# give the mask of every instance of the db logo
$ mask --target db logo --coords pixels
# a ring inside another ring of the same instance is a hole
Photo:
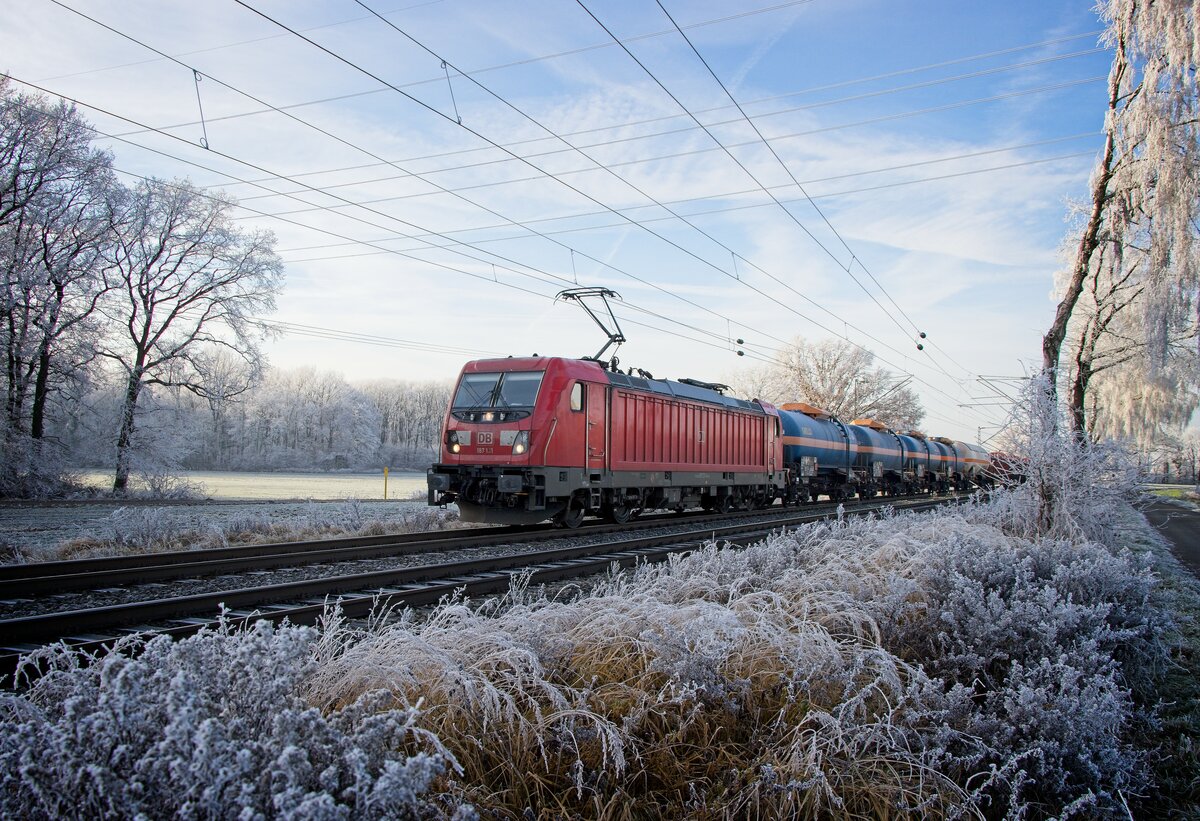
[[[480,432],[478,435],[478,444],[482,446],[493,445],[494,443],[494,432]]]

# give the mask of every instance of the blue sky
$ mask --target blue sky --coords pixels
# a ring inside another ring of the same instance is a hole
[[[557,290],[579,283],[618,290],[626,337],[621,360],[663,376],[735,382],[791,338],[844,336],[872,350],[890,367],[913,374],[933,431],[970,439],[1003,419],[978,375],[1018,376],[1038,362],[1071,201],[1082,199],[1100,136],[1109,55],[1098,47],[1099,24],[1089,3],[840,0],[662,3],[769,143],[769,151],[654,0],[584,3],[633,57],[576,2],[533,0],[366,1],[428,52],[353,2],[256,1],[185,4],[32,0],[0,6],[0,71],[79,101],[126,173],[188,178],[239,197],[244,225],[274,230],[289,279],[275,318],[293,327],[269,348],[273,364],[341,370],[348,378],[450,379],[466,359],[490,353],[590,355],[604,340],[576,306],[552,301]],[[177,64],[68,10],[73,9],[180,60]],[[925,352],[915,349],[915,328],[929,334]],[[369,335],[394,341],[376,346],[347,335]],[[329,329],[319,337],[297,334],[297,326]]]

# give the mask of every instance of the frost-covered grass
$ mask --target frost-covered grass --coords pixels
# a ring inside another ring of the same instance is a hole
[[[337,807],[362,816],[378,791],[394,816],[448,815],[472,805],[483,818],[1119,817],[1195,811],[1196,655],[1195,625],[1176,621],[1167,608],[1200,598],[1183,582],[1160,583],[1148,527],[1130,507],[1110,504],[1100,538],[1024,536],[1019,495],[950,512],[844,521],[783,535],[743,551],[712,545],[689,556],[611,576],[578,596],[550,598],[516,585],[504,599],[478,604],[449,600],[428,614],[392,613],[365,627],[332,616],[318,633],[299,627],[207,634],[172,645],[156,640],[139,657],[122,650],[83,670],[60,650],[45,653],[57,671],[3,704],[3,815],[52,818],[68,806],[121,815],[233,816],[246,806],[265,816],[333,817]],[[1160,694],[1189,701],[1155,709]]]
[[[49,548],[9,548],[7,561],[46,561],[215,548],[237,545],[431,531],[458,526],[457,512],[423,506],[395,505],[384,518],[374,515],[353,499],[343,502],[308,506],[302,514],[281,519],[263,511],[250,512],[202,527],[186,524],[175,516],[176,510],[152,507],[129,507],[116,509],[88,535],[72,538]]]
[[[1155,495],[1176,500],[1185,500],[1193,502],[1200,502],[1200,494],[1195,489],[1175,488],[1156,488],[1151,492]]]
[[[1150,729],[1151,736],[1143,741],[1154,749],[1154,779],[1157,785],[1154,796],[1146,805],[1150,812],[1138,813],[1139,818],[1156,816],[1180,818],[1200,816],[1200,582],[1166,551],[1162,549],[1159,556],[1162,582],[1159,597],[1175,616],[1175,631],[1168,639],[1171,645],[1171,662],[1157,688],[1157,696],[1160,702],[1156,713],[1157,725]]]

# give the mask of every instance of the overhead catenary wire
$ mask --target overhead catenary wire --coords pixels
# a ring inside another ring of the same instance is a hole
[[[1046,159],[1029,161],[1025,163],[1015,163],[1000,168],[1008,168],[1019,167],[1026,165],[1062,159],[1069,159],[1085,155],[1090,156],[1090,154],[1080,153]],[[868,188],[854,189],[844,192],[838,193],[852,193],[866,191],[877,190],[909,184],[908,182],[901,182],[899,183],[892,183]],[[752,205],[748,206],[736,206],[720,209],[711,209],[701,212],[705,214],[720,213],[755,207],[761,207],[758,205]],[[1013,96],[1017,96],[1042,90],[1044,89],[1035,89],[1025,91],[1002,95],[990,98],[983,98],[986,100],[1005,99]],[[859,328],[855,327],[856,332],[862,334],[867,338],[892,350],[894,353],[900,353],[892,347],[887,345],[871,335],[866,333]],[[1060,88],[1064,86],[1075,85],[1099,79],[1100,80],[1105,79],[1102,77],[1097,78],[1089,78],[1085,80],[1064,84],[1057,84],[1052,88]],[[959,176],[963,176],[975,172],[958,172],[960,173],[943,175],[932,179],[947,179]],[[876,118],[876,121],[882,119],[888,119],[899,116],[908,116],[909,113],[920,113],[918,112],[911,112],[899,115],[892,115],[882,118]],[[954,108],[962,103],[949,106],[938,107],[932,110],[941,110],[947,108]],[[952,362],[954,364],[966,373],[969,378],[970,371],[962,366]],[[943,374],[955,381],[954,378],[947,373],[944,368],[937,367]],[[638,221],[641,223],[658,221],[652,217]],[[824,129],[817,129],[810,133],[815,133],[819,131],[831,130],[839,126],[835,126]],[[765,274],[778,282],[779,280],[767,273],[757,266],[754,266],[759,270]],[[611,163],[608,167],[610,168],[629,163]],[[812,303],[817,307],[827,313],[831,313],[822,306]],[[795,313],[809,321],[813,321],[809,318],[797,312]],[[829,330],[819,323],[814,323],[824,330]],[[525,220],[526,224],[542,220]],[[700,153],[698,152],[681,152],[680,155],[691,153]],[[606,206],[607,211],[616,212],[611,208]],[[700,151],[716,150],[714,149],[701,149]],[[941,348],[935,344],[934,347],[941,351]],[[641,160],[634,160],[628,162],[641,162]],[[563,232],[543,232],[546,233],[565,233]],[[802,297],[808,299],[801,294],[797,294]],[[592,213],[603,213],[601,212],[589,212]],[[624,210],[634,210],[633,208]],[[613,267],[605,263],[608,267]],[[854,176],[852,175],[842,175],[845,176]],[[639,206],[642,207],[651,207],[649,206]],[[483,230],[482,226],[479,230]],[[794,293],[798,293],[792,289]],[[574,173],[572,172],[564,172],[567,173]],[[577,216],[584,216],[582,215],[574,215]],[[847,337],[847,341],[850,341]],[[729,275],[726,271],[728,277]]]
[[[808,194],[807,191],[745,111],[659,0],[656,3],[731,102],[737,109],[743,120],[752,127],[760,143],[764,145],[850,255],[850,259],[843,263],[817,236],[762,183],[754,172],[744,163],[658,78],[582,0],[576,0],[577,4],[616,42],[635,64],[713,140],[722,150],[778,207],[787,217],[833,260],[897,327],[903,335],[907,333],[899,321],[852,272],[856,261],[913,327],[920,339],[926,336],[899,307]],[[917,348],[923,351],[923,345],[917,342]],[[953,378],[938,365],[947,377]]]
[[[122,138],[117,138],[110,135],[103,135],[142,149],[150,151],[209,172],[229,177],[236,180],[237,178],[227,172],[217,170],[194,161],[174,156],[160,150],[141,145]],[[492,282],[490,278],[441,263],[427,260],[407,254],[386,249],[381,249],[422,262],[451,270],[485,281]],[[712,332],[703,332],[721,342],[710,342],[706,340],[690,338],[685,335],[662,328],[655,329],[683,339],[708,345],[717,348],[723,347],[726,339],[719,334]],[[108,116],[128,122],[136,122],[131,119],[75,99],[65,97],[63,98],[77,105],[96,110]],[[509,283],[499,282],[503,286],[525,292],[535,296],[550,298],[548,294],[541,294]],[[285,219],[281,220],[306,229],[334,235],[334,232]],[[45,93],[53,93],[46,89],[18,78],[13,77],[14,80]],[[772,362],[779,363],[778,359],[771,357],[763,357],[748,353],[749,357],[768,363]],[[638,309],[645,313],[678,324],[682,324],[677,321],[643,309]],[[120,172],[130,176],[145,180],[152,179],[142,175],[125,172]],[[261,171],[262,169],[245,162],[236,158],[230,158],[238,162]],[[655,327],[627,318],[626,321],[647,327]],[[172,135],[165,135],[184,143],[191,145],[186,141]],[[937,392],[945,394],[934,386],[929,386]],[[370,241],[360,241],[365,245],[370,245]],[[261,213],[265,217],[271,217],[271,214]],[[216,198],[211,195],[200,194],[212,198]],[[937,416],[931,412],[926,412],[931,416]],[[739,327],[745,327],[741,323],[737,323]],[[784,344],[788,344],[782,340],[776,340]],[[918,377],[918,381],[927,384]],[[222,156],[220,152],[212,152]],[[170,183],[163,183],[167,185],[173,185]],[[950,398],[947,394],[945,398]]]
[[[313,190],[320,191],[319,188],[313,188]],[[442,246],[433,246],[436,247],[444,247]]]
[[[215,150],[210,147],[206,147],[207,150],[217,155],[254,169],[261,173],[265,173],[272,174],[272,179],[277,179],[284,180],[303,187],[312,192],[322,194],[338,200],[348,205],[352,205],[387,219],[415,229],[419,233],[423,233],[434,236],[442,236],[438,232],[430,230],[424,227],[384,212],[357,204],[335,194],[330,194],[323,191],[319,188],[300,182],[293,180],[285,175],[279,174],[273,174],[270,170],[220,151]],[[128,118],[89,104],[64,96],[63,99],[70,100],[75,103],[102,112],[108,116],[154,130],[159,133],[173,140],[185,143],[191,145],[189,141],[177,135],[166,132],[162,132]],[[478,262],[492,264],[489,260],[479,258],[460,250],[459,247],[473,247],[452,239],[448,237],[444,237],[448,245],[437,245],[432,243],[428,243],[429,247],[450,251],[461,255]],[[358,217],[346,214],[344,212],[325,207],[325,211],[358,221],[383,231],[389,231],[393,230]],[[482,251],[484,253],[508,263],[522,267],[530,267],[497,253],[489,251]],[[49,90],[28,81],[13,77],[17,80],[30,87],[46,93],[54,93]],[[272,192],[276,194],[294,199],[307,205],[311,204],[295,197],[294,193]],[[541,271],[545,276],[554,278],[559,280],[563,283],[569,283],[569,279]],[[514,273],[525,275],[522,271],[506,266],[504,266],[506,270],[510,270]],[[210,168],[209,170],[224,176],[233,176]],[[93,20],[97,25],[101,25],[107,29],[113,30],[101,22]],[[60,3],[57,3],[57,0],[51,0],[72,11],[76,11]],[[259,184],[258,187],[268,190],[265,185]],[[411,257],[419,260],[425,262],[429,261],[415,257]],[[116,139],[124,139],[113,135],[109,135]],[[145,46],[151,50],[158,51],[149,46]],[[265,217],[270,215],[260,211]],[[129,39],[134,39],[126,35],[121,34]],[[216,82],[221,82],[215,79],[210,76]],[[410,238],[412,235],[405,235]],[[86,18],[88,16],[80,14]],[[461,271],[462,269],[453,269]]]
[[[1065,136],[893,165],[860,171],[843,173],[805,180],[805,185],[901,170],[1006,152],[1038,147],[1100,136],[1100,131],[1088,131]],[[465,191],[519,184],[541,179],[543,175],[525,176],[454,186],[451,190],[458,193]],[[758,187],[714,193],[696,197],[667,200],[662,201],[671,205],[715,199],[721,199],[759,192]],[[410,175],[402,175],[323,185],[323,191],[344,188],[357,188],[406,178]],[[608,168],[613,168],[676,158],[687,154],[680,152],[608,163]],[[386,202],[434,196],[436,192],[417,192],[362,201],[369,203]],[[526,219],[528,223],[598,215],[607,211],[590,211],[559,217]],[[593,172],[596,168],[557,170],[558,177]],[[424,176],[460,170],[464,167],[450,167],[419,172]],[[270,198],[273,194],[243,196],[242,201]],[[780,190],[793,187],[786,182],[766,187],[772,190]],[[652,206],[633,206],[618,209],[628,211]],[[1028,161],[1034,163],[1044,161],[1039,159]],[[507,162],[510,160],[498,160],[494,163]],[[740,147],[736,144],[729,147]]]
[[[755,115],[757,117],[769,117],[890,94],[898,93],[950,83],[1105,52],[1102,47],[1060,54],[928,81],[782,109]],[[795,97],[917,73],[960,63],[969,62],[1088,37],[1096,37],[1099,31],[1041,41],[998,51],[984,52],[947,61],[904,69],[892,72],[752,99],[744,102],[747,106]],[[388,89],[370,89],[365,91],[326,97],[295,103],[269,107],[210,118],[209,122],[225,122],[265,114],[347,100],[383,92]],[[670,114],[562,132],[561,136],[570,137],[684,118],[684,114]],[[481,152],[489,149],[472,147],[402,158],[397,162],[412,162]],[[378,164],[361,164],[335,168],[318,170],[295,175],[302,176],[341,172],[373,167]],[[554,55],[469,71],[464,75],[474,75],[561,55]],[[547,141],[551,137],[533,137],[503,143],[507,147],[512,148]],[[647,134],[645,138],[698,130],[694,125],[685,128]],[[159,126],[165,130],[195,127],[197,120]],[[695,109],[697,115],[729,110],[732,105]],[[431,79],[399,84],[402,89],[435,82]],[[724,125],[738,121],[733,119],[713,122],[709,125]],[[621,140],[615,140],[581,146],[609,145]],[[673,33],[672,29],[659,32],[656,36]],[[703,24],[692,24],[684,27],[689,30]],[[996,97],[971,102],[984,102],[1004,97]],[[644,38],[626,38],[626,43]],[[1038,88],[1020,93],[1038,92]],[[138,132],[129,132],[121,136],[129,136]],[[616,46],[610,41],[603,46]],[[1061,87],[1056,85],[1045,88],[1052,89]],[[740,144],[729,144],[735,148]],[[200,53],[206,50],[186,54]]]
[[[351,67],[387,87],[392,89],[403,96],[439,117],[450,120],[457,123],[457,118],[451,118],[443,112],[431,105],[410,95],[395,85],[362,67],[353,61],[306,37],[282,22],[241,0],[234,0],[240,5],[284,30],[290,32],[300,39],[306,42],[337,60]],[[631,224],[657,236],[665,242],[726,276],[731,276],[727,271],[669,239],[647,228],[637,221],[628,220]],[[844,339],[858,347],[863,347],[843,334],[838,334],[828,327],[782,303],[772,295],[768,294],[757,288],[744,282],[757,293],[778,304],[829,333]],[[544,129],[548,133],[554,135],[553,131],[536,120],[504,98],[472,78],[466,77],[474,84],[531,122]],[[543,171],[538,166],[534,165],[523,158],[505,149],[494,140],[482,134],[475,129],[463,124],[457,125],[472,134],[538,171]],[[444,58],[384,18],[380,18],[384,22],[435,58],[439,60],[439,64]],[[618,216],[623,216],[617,211],[558,178],[548,174],[549,178],[554,179],[577,193]],[[733,251],[684,217],[678,218],[727,250]],[[800,294],[772,275],[762,270],[758,265],[754,267],[811,303],[812,301]],[[617,176],[618,179],[652,201],[657,201],[623,178]],[[940,392],[942,392],[926,380],[917,377],[919,381]],[[355,0],[365,9],[372,10],[360,0]],[[588,155],[584,154],[591,162],[598,162]],[[461,75],[461,70],[454,66],[456,71]],[[605,169],[602,164],[597,163],[601,169]],[[857,329],[866,336],[871,336]],[[816,306],[824,310],[828,311],[821,306]],[[449,65],[453,66],[450,62],[446,61]]]
[[[305,229],[327,234],[371,247],[385,253],[393,254],[462,274],[489,283],[493,283],[537,297],[553,301],[553,294],[534,291],[511,283],[417,256],[411,253],[381,247],[369,240],[354,240],[332,231],[238,205],[236,207],[251,211],[262,217],[276,219]],[[642,313],[706,334],[720,343],[695,339],[671,330],[629,320],[637,324],[653,328],[663,333],[718,348],[724,348],[726,337],[715,332],[704,331],[674,319],[643,308],[635,308]],[[146,146],[95,130],[98,135],[117,140],[127,144],[203,170],[239,181],[237,177],[223,171]],[[74,104],[95,110],[108,116],[128,122],[136,122],[128,118],[73,98],[62,97]],[[709,310],[716,316],[747,330],[751,330],[750,326]],[[147,181],[153,178],[115,168],[120,174]],[[45,93],[53,93],[48,90],[27,81],[12,77],[16,81]],[[260,171],[264,169],[231,156],[213,151],[219,156],[224,156]],[[755,359],[766,363],[778,361],[769,357],[750,355]],[[559,282],[553,283],[556,288],[571,282],[561,277],[555,277]],[[167,136],[190,145],[187,141],[174,135]],[[524,272],[505,269],[524,276],[534,276]],[[200,195],[212,199],[219,199],[214,195],[200,193]],[[542,281],[549,281],[543,278],[533,277]],[[777,339],[782,344],[786,344],[785,340]],[[173,183],[161,183],[168,186]]]
[[[654,0],[659,8],[677,30],[679,34],[729,100],[735,106],[745,122],[751,127],[761,142],[768,150],[776,161],[816,211],[826,226],[832,231],[846,251],[851,254],[851,259],[846,265],[846,270],[849,274],[855,262],[864,270],[879,289],[919,335],[923,339],[925,335],[866,266],[862,260],[832,223],[824,212],[813,200],[805,188],[795,176],[789,165],[782,158],[771,143],[765,136],[708,62],[660,0]],[[782,203],[776,200],[777,204],[786,212],[792,214]],[[760,187],[774,199],[773,195],[760,183]],[[859,283],[863,290],[870,295],[866,288]],[[576,1],[586,9],[581,0]],[[644,69],[645,65],[637,61]],[[858,283],[857,277],[854,282]],[[872,297],[873,301],[879,302]]]
[[[376,248],[381,251],[406,257],[424,263],[433,265],[491,282],[492,277],[484,277],[459,268],[412,255],[412,253],[375,245],[372,241],[352,239],[336,232],[255,210],[239,204],[237,207],[254,212],[262,217],[276,219],[307,230],[315,231],[360,244]],[[116,140],[137,148],[240,182],[244,181],[227,172],[147,146],[105,133],[97,129],[91,129],[100,136]],[[65,101],[99,112],[107,116],[127,122],[137,122],[132,119],[81,100],[63,95],[56,95]],[[238,163],[262,172],[262,167],[214,149],[209,148],[209,153]],[[355,216],[333,211],[330,212],[393,234],[397,232]],[[55,94],[50,90],[12,75],[3,75],[28,87],[47,94]],[[546,274],[542,280],[558,287],[569,281],[564,278]],[[452,242],[450,246],[427,245],[429,249],[452,250],[464,243]],[[504,267],[507,271],[522,276],[539,278],[528,272]],[[190,146],[188,141],[175,135],[165,133],[162,135]],[[494,265],[494,263],[471,256],[462,252],[456,252],[478,262]],[[130,176],[149,181],[153,178],[130,172],[121,172]],[[526,289],[520,289],[537,296],[542,297],[548,295]],[[215,198],[215,196],[201,193],[206,197]],[[265,184],[258,183],[259,187],[265,188]],[[559,282],[549,283],[552,278]],[[400,234],[406,238],[411,238],[406,235]],[[281,192],[281,196],[289,196]]]
[[[566,250],[570,250],[572,254],[577,253],[594,262],[670,296],[703,311],[710,313],[719,318],[728,320],[728,318],[699,304],[661,286],[616,267],[611,264],[576,249],[572,249],[560,242],[540,233],[535,229],[529,228],[520,222],[510,219],[491,208],[477,203],[440,186],[435,183],[429,183],[445,193],[453,194],[469,204],[482,209],[495,216],[505,220],[510,224],[525,228],[530,232],[552,242]],[[167,56],[164,52],[108,25],[72,8],[59,0],[50,0],[62,8],[76,14],[105,29],[145,48],[161,55],[194,72],[194,68]],[[419,227],[412,223],[351,201],[339,196],[329,194],[322,189],[303,183],[297,183],[289,177],[274,177],[271,179],[286,179],[290,182],[301,185],[310,190],[316,192],[324,193],[341,201],[348,206],[354,206],[399,222],[409,227]],[[377,159],[382,159],[373,153],[320,127],[310,123],[296,116],[286,112],[279,112],[285,116],[328,137]],[[431,232],[431,235],[448,240],[449,245],[432,245],[436,248],[454,250],[452,246],[457,244],[472,248],[476,246],[465,243],[456,243],[441,232]],[[211,79],[223,86],[247,97],[263,105],[270,105],[247,93],[209,75]],[[484,251],[515,265],[521,265],[525,267],[530,267],[502,255]],[[331,206],[316,206],[321,210],[333,213],[342,213]],[[563,282],[569,284],[572,280],[542,271],[546,275],[559,279]],[[157,128],[152,129],[159,133],[163,133],[176,139],[181,139],[176,135],[168,134]],[[598,205],[608,207],[593,198],[587,197]],[[294,192],[283,195],[295,199]],[[738,322],[739,327],[749,328],[751,327]],[[478,261],[483,261],[468,254],[467,256]],[[702,258],[692,254],[697,259],[704,262]],[[403,170],[399,166],[395,166],[399,170]],[[248,163],[242,163],[257,168]],[[616,213],[612,208],[607,209]],[[461,120],[457,123],[461,126]],[[231,158],[241,162],[237,158]],[[683,250],[681,246],[675,245]],[[584,196],[589,196],[580,192]]]
[[[486,351],[411,341],[271,319],[257,318],[256,322],[261,326],[277,328],[290,334],[384,346],[460,355],[488,354],[501,355],[494,351]],[[705,330],[634,304],[622,302],[623,306],[636,312],[685,328],[710,339],[697,338],[631,318],[619,311],[622,321],[692,342],[720,349],[726,344],[727,338],[716,332]],[[528,290],[496,278],[491,278],[393,250],[385,250],[381,253],[392,253],[454,271],[471,277],[553,301],[554,296]],[[779,364],[780,360],[771,356],[764,356],[749,352],[748,357],[767,364]],[[119,174],[147,181],[153,178],[115,168]],[[331,233],[322,229],[285,220],[281,220],[307,229]],[[256,212],[260,217],[275,218],[270,214]],[[215,195],[200,194],[210,199],[218,199]],[[369,241],[357,240],[358,244],[371,245]],[[177,158],[180,162],[197,165],[190,161]],[[763,346],[757,346],[765,350],[771,350]],[[174,186],[170,182],[163,185]]]
[[[382,347],[395,348],[454,356],[500,356],[501,352],[451,346],[363,333],[274,319],[258,317],[254,321],[261,326],[292,335],[340,341],[346,341]]]
[[[162,57],[106,66],[39,78],[36,82],[50,82],[101,73],[155,63]],[[287,35],[270,35],[263,37],[254,38],[176,53],[171,57],[180,58],[262,43],[270,40],[282,38]],[[304,31],[313,31],[345,25],[367,19],[364,17],[357,17],[309,27]],[[428,0],[422,2],[392,10],[387,13],[397,13],[444,2],[444,0]]]
[[[381,337],[334,329],[322,328],[318,326],[289,323],[282,320],[268,319],[258,319],[258,323],[267,326],[276,326],[295,335],[325,338],[329,340],[350,341],[372,344],[382,344],[386,347],[408,347],[416,349],[414,343],[404,344],[389,337]],[[624,306],[648,316],[664,320],[669,323],[680,325],[701,335],[701,337],[688,336],[677,331],[673,331],[626,316],[625,312],[620,312],[620,317],[624,322],[655,330],[671,336],[675,336],[684,340],[719,349],[724,348],[728,338],[714,331],[708,331],[663,315],[640,306],[624,304]],[[748,350],[745,357],[769,364],[781,364],[781,360],[772,355],[761,355]],[[435,265],[486,281],[491,281],[486,277],[439,263],[430,263]],[[497,281],[501,286],[518,289],[530,294],[544,296],[548,299],[553,299],[547,294],[539,294],[507,282]],[[449,349],[445,346],[437,346],[438,351],[446,348],[445,352],[450,352],[460,355],[464,353],[477,353],[473,350],[465,349]],[[173,159],[217,173],[215,169],[206,168],[193,161],[183,160],[177,156]],[[120,173],[139,179],[148,180],[145,176],[128,172],[122,172],[118,169]],[[299,223],[295,223],[302,227],[329,233],[328,230],[316,228]],[[410,254],[400,254],[422,262],[430,262],[430,260],[410,256]],[[756,346],[752,343],[745,347],[756,347],[770,350],[763,346]],[[148,149],[159,154],[164,153],[155,149]],[[120,138],[122,142],[139,145]],[[261,216],[270,217],[268,213]],[[392,253],[399,253],[394,251],[388,251]],[[287,220],[283,222],[293,222]],[[710,338],[701,338],[705,336]],[[781,340],[775,340],[786,343]]]
[[[1056,91],[1108,80],[1104,74],[1074,80],[1048,84],[1020,90],[885,115],[862,120],[779,134],[772,137],[776,142],[897,120],[960,109],[966,107],[1010,100],[1015,98]],[[568,143],[568,147],[537,151],[522,155],[525,159],[544,158],[589,149],[677,135],[699,129],[695,125],[683,128],[619,137],[590,143],[574,144]],[[353,166],[347,166],[293,174],[295,178],[332,174],[467,153],[489,150],[490,146],[486,149],[474,148]],[[721,151],[717,146],[656,154],[606,163],[608,168],[624,167]],[[511,157],[427,169],[421,174],[437,174],[482,168],[512,162]],[[500,144],[505,148],[512,148],[522,144],[556,139],[565,142],[564,138],[594,131],[615,129],[623,126],[607,126],[601,128],[562,133],[556,137],[542,137]],[[394,175],[360,180],[343,185],[363,185],[406,178]],[[802,106],[754,116],[760,119],[794,112],[806,108]],[[597,170],[591,166],[579,169],[568,169],[556,173],[563,176],[587,173]],[[757,139],[725,143],[728,148],[742,148],[757,144]],[[513,178],[497,184],[518,183],[539,177]],[[715,122],[710,125],[727,125],[740,121],[731,119]],[[277,109],[280,113],[289,107],[283,106]],[[671,115],[674,120],[685,115]]]
[[[1093,151],[1054,156],[928,177],[924,177],[859,188],[846,189],[814,195],[814,199],[823,199],[990,173],[1048,163],[1095,156]],[[769,203],[752,203],[691,211],[689,216],[704,216],[770,207]],[[950,158],[818,179],[809,182],[819,182],[953,160],[991,152],[980,152]],[[543,231],[549,235],[606,230],[621,227],[622,223],[610,222]],[[529,219],[527,223],[557,222],[599,215],[604,212],[589,212],[580,214]],[[279,249],[278,253],[284,253],[344,247],[345,243],[336,243]],[[494,230],[505,226],[495,224],[444,231],[446,235]],[[473,245],[516,240],[517,234],[498,237],[475,239]],[[665,201],[672,205],[704,201],[711,197],[699,197]],[[347,258],[342,256],[327,256],[289,260],[293,262]],[[295,211],[269,212],[273,215],[285,216],[308,212],[315,209],[302,209]],[[747,190],[716,195],[710,198],[719,199],[751,193]],[[642,222],[672,221],[671,216],[643,217]],[[402,196],[368,201],[378,203],[421,195]],[[620,210],[630,211],[649,206],[636,206]],[[784,199],[785,204],[798,201]]]
[[[704,132],[779,208],[802,231],[843,270],[903,333],[907,333],[895,318],[853,274],[852,269],[856,257],[819,208],[813,204],[818,213],[851,255],[850,260],[844,263],[791,211],[761,182],[756,174],[744,163],[658,78],[582,0],[576,0],[577,4],[607,33],[648,77],[701,128]],[[711,74],[737,108],[743,119],[751,125],[761,143],[765,145],[807,199],[807,193],[753,122],[716,76],[709,68]],[[660,8],[678,31],[678,25],[659,3]],[[707,69],[708,65],[693,47],[693,52],[697,54]],[[689,41],[680,29],[680,34],[691,47]]]
[[[599,43],[556,53],[527,58],[497,65],[476,69],[473,73],[482,73],[530,64],[610,47],[611,43]],[[813,2],[813,0],[788,0],[768,6],[744,11],[691,24],[688,28],[699,28],[731,21]],[[285,34],[278,34],[182,52],[172,56],[178,58],[259,43],[288,36]],[[145,60],[42,78],[38,82],[47,82],[148,64],[158,60]],[[362,16],[309,27],[300,30],[305,32],[331,28],[368,19],[370,17]],[[443,0],[430,0],[383,13],[392,14],[443,2]],[[666,29],[635,36],[639,41],[669,35],[673,30]],[[408,87],[428,84],[441,81],[441,77],[409,82]],[[1099,32],[1064,37],[1062,41],[1081,38],[1087,36],[1097,36]],[[367,93],[379,93],[375,90]]]
[[[779,305],[823,330],[865,350],[862,346],[844,334],[840,334],[749,283],[732,276],[729,272],[666,237],[627,217],[618,211],[553,175],[547,176],[635,226],[651,234],[725,276],[733,278],[765,298]],[[435,115],[453,122],[457,121],[428,103],[414,97],[395,85],[340,54],[306,37],[282,22],[241,0],[234,1],[271,23],[289,32],[337,60],[388,87]],[[680,220],[731,253],[735,252],[686,218],[675,213],[632,183],[618,175],[613,176],[640,194],[676,216]],[[473,78],[467,77],[472,83],[527,120],[554,136],[555,132],[503,97]],[[536,170],[547,173],[524,158],[506,149],[494,140],[468,125],[455,123],[460,127],[496,148]],[[409,34],[376,13],[379,19],[440,62],[446,59]],[[816,307],[828,313],[832,313],[747,259],[746,261],[762,273]],[[580,154],[596,164],[602,170],[609,170],[585,152]],[[860,329],[855,328],[858,332],[891,349],[890,347]],[[919,377],[915,377],[922,383],[939,392],[941,390]],[[362,0],[354,0],[365,9],[372,11]],[[461,76],[461,70],[454,66]],[[839,318],[843,324],[849,324]],[[744,259],[745,255],[738,254]]]

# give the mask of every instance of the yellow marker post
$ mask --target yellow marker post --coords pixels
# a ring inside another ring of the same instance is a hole
[[[385,466],[383,470],[384,480],[384,484],[383,499],[386,501],[388,497],[387,494],[387,488],[388,480],[389,468]]]

